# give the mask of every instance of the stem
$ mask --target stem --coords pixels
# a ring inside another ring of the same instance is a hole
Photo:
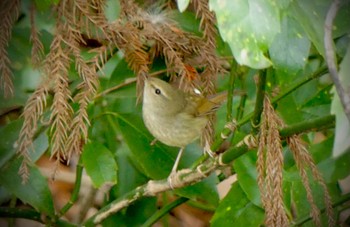
[[[335,116],[333,115],[329,115],[327,116],[309,120],[292,125],[284,128],[280,130],[280,137],[285,138],[295,134],[299,134],[304,132],[311,131],[321,130],[326,128],[330,128],[335,126]]]
[[[233,109],[232,108],[233,96],[235,81],[237,74],[237,65],[233,60],[231,68],[230,77],[228,88],[227,105],[227,115],[226,120],[227,122],[231,122],[233,117],[232,112]]]
[[[172,209],[188,201],[190,199],[183,197],[181,197],[177,199],[163,207],[152,215],[142,226],[143,227],[149,227],[151,226],[165,215],[169,213]]]
[[[263,103],[265,95],[266,75],[266,70],[262,70],[260,74],[259,75],[257,85],[257,90],[255,106],[253,115],[251,121],[252,122],[253,130],[255,134],[258,132],[261,116],[261,114],[263,110]]]
[[[44,222],[45,218],[42,214],[33,209],[13,208],[0,207],[0,217],[20,218],[22,218],[36,221],[45,224],[53,226],[61,226],[66,227],[76,226],[68,222],[60,219],[57,220],[56,219],[54,223],[49,222],[51,221],[50,219],[46,219]]]
[[[238,121],[243,117],[245,104],[246,103],[247,95],[245,92],[240,98],[240,102],[238,108],[237,106],[236,119]],[[243,85],[242,84],[242,88],[243,92],[245,90],[245,86]],[[243,81],[242,82],[243,84]]]
[[[70,199],[65,205],[59,212],[57,216],[58,217],[62,217],[73,205],[77,200],[78,198],[81,185],[82,176],[83,170],[82,159],[80,155],[79,161],[76,167],[76,178],[74,188]]]
[[[341,4],[339,0],[333,0],[330,8],[328,11],[325,22],[324,31],[325,58],[328,66],[331,77],[335,86],[344,110],[344,111],[350,123],[350,94],[347,94],[344,89],[339,78],[337,67],[337,63],[335,52],[333,46],[334,45],[332,35],[333,26],[333,22],[336,16]]]

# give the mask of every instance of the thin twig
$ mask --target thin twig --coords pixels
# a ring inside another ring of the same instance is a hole
[[[188,201],[190,199],[183,197],[181,197],[166,205],[152,215],[141,227],[150,227],[165,215],[171,211],[171,210],[180,205]]]
[[[227,100],[227,115],[226,120],[227,122],[231,122],[233,118],[232,112],[232,108],[233,94],[235,84],[235,80],[237,76],[237,64],[234,60],[232,63],[230,74],[229,86]]]
[[[136,82],[137,78],[135,77],[131,78],[129,78],[124,81],[124,82],[110,88],[105,90],[104,91],[100,93],[95,96],[95,100],[108,94],[114,91],[131,84]],[[159,75],[163,73],[165,73],[170,69],[163,69],[149,74],[150,77]]]
[[[350,123],[350,94],[346,91],[344,89],[339,78],[338,72],[337,70],[336,59],[332,34],[333,22],[336,16],[341,4],[339,0],[334,0],[331,5],[330,9],[328,11],[325,22],[324,31],[325,58],[329,69],[330,74],[343,107],[346,115]]]
[[[78,163],[76,167],[76,178],[74,188],[70,199],[65,205],[59,212],[57,216],[60,217],[62,217],[73,205],[78,198],[81,184],[83,169],[82,161],[81,158],[80,158]]]
[[[260,123],[261,114],[263,110],[263,106],[265,95],[265,90],[267,73],[266,70],[262,70],[259,75],[257,83],[257,88],[255,106],[253,116],[251,119],[252,126],[255,133],[259,130],[259,127],[258,126]]]
[[[17,208],[12,208],[0,207],[0,217],[4,217],[9,218],[9,217],[14,218],[20,218],[32,220],[45,224],[49,226],[58,226],[66,227],[76,226],[66,221],[61,219],[55,220],[55,224],[51,223],[51,219],[43,214],[33,209],[24,209],[16,207]]]

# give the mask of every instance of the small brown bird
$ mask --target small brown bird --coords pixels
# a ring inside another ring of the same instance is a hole
[[[214,112],[226,99],[226,93],[222,93],[206,98],[200,95],[188,94],[174,87],[166,82],[156,78],[148,78],[145,82],[143,97],[143,119],[147,128],[156,139],[167,145],[171,146],[180,147],[180,150],[173,167],[171,174],[175,173],[184,149],[186,145],[188,145],[200,136],[208,121],[208,115]]]

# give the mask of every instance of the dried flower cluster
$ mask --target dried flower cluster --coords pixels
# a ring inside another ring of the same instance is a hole
[[[287,138],[287,142],[296,162],[297,167],[299,171],[301,178],[307,194],[307,199],[311,207],[311,211],[310,214],[316,226],[321,226],[320,214],[320,210],[316,205],[313,198],[313,194],[311,189],[307,172],[308,167],[310,169],[313,177],[321,186],[324,192],[324,201],[327,215],[328,219],[328,226],[335,226],[332,203],[327,187],[311,156],[308,152],[299,135],[294,135],[291,137]]]
[[[279,129],[285,125],[274,110],[268,97],[265,97],[264,102],[264,106],[260,131],[257,166],[258,176],[258,183],[261,194],[262,202],[266,213],[265,224],[268,226],[289,226],[289,221],[284,209],[282,188],[283,178],[282,174],[283,166],[283,160],[282,145],[279,133]],[[311,209],[310,214],[316,226],[321,226],[320,211],[313,198],[308,176],[307,169],[310,168],[312,175],[324,190],[324,198],[329,227],[330,226],[334,226],[333,210],[329,193],[326,185],[311,156],[302,142],[299,135],[294,135],[286,139],[287,143],[293,155],[302,180],[302,182],[306,190],[308,202],[310,203]]]
[[[5,97],[10,97],[13,93],[13,84],[12,80],[13,74],[10,68],[11,62],[8,56],[7,49],[8,44],[11,37],[12,28],[14,23],[17,19],[19,15],[20,5],[20,0],[4,0],[0,2],[0,15],[1,19],[0,24],[0,29],[1,33],[0,38],[0,88],[3,92]]]
[[[130,68],[135,72],[137,79],[137,96],[140,101],[144,81],[154,60],[159,57],[164,59],[167,67],[167,71],[172,81],[177,81],[181,90],[190,91],[194,87],[201,89],[205,95],[215,93],[214,81],[217,74],[225,72],[215,52],[216,48],[215,40],[217,34],[215,26],[215,17],[209,10],[207,0],[194,0],[193,3],[197,16],[201,18],[200,26],[203,31],[202,38],[182,30],[170,16],[169,5],[152,7],[145,9],[130,0],[120,0],[121,11],[120,16],[117,20],[110,22],[106,19],[104,12],[104,1],[100,0],[61,0],[56,7],[56,29],[49,53],[41,64],[43,47],[40,41],[40,36],[35,26],[34,15],[34,9],[31,10],[31,39],[33,44],[32,59],[34,66],[41,66],[40,70],[46,75],[46,79],[38,88],[29,99],[23,112],[24,122],[18,142],[19,146],[18,151],[24,158],[20,172],[24,181],[28,178],[28,171],[27,164],[30,163],[28,152],[33,141],[33,136],[37,129],[39,120],[45,111],[48,91],[53,91],[53,102],[50,108],[50,123],[51,154],[57,161],[57,166],[61,160],[69,160],[72,154],[80,152],[88,137],[88,128],[90,123],[87,111],[87,107],[95,96],[99,82],[97,75],[110,55],[119,50],[123,51],[126,60]],[[84,59],[81,53],[82,46],[87,47],[86,39],[97,40],[100,46],[89,50],[96,55],[91,59]],[[74,88],[70,87],[69,67],[73,64],[81,79],[80,84]],[[210,141],[213,134],[213,125],[210,121],[205,136],[206,141]],[[73,102],[78,104],[79,108],[75,112],[72,107]],[[72,98],[72,89],[77,90],[76,95]],[[198,73],[196,68],[200,69]]]
[[[260,129],[260,134],[258,150],[257,170],[258,172],[258,183],[261,194],[262,202],[264,206],[266,215],[265,222],[266,226],[289,226],[289,221],[284,209],[282,185],[283,181],[282,170],[283,172],[283,160],[282,145],[279,133],[279,129],[282,123],[275,112],[267,96],[264,101],[261,126]]]

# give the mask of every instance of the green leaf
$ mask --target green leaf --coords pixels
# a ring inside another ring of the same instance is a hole
[[[260,208],[254,205],[247,197],[245,193],[239,185],[238,183],[234,183],[226,196],[220,203],[211,221],[211,226],[215,227],[228,226],[259,226],[263,224],[264,218],[264,211]]]
[[[190,0],[177,0],[177,4],[178,8],[181,13],[185,11],[189,4]]]
[[[301,179],[292,183],[292,186],[290,190],[292,201],[294,214],[296,219],[300,219],[309,216],[311,212],[311,207],[309,202],[307,199],[306,191],[303,184],[302,185]],[[314,181],[310,181],[310,185],[314,202],[320,210],[324,208],[324,192],[322,188],[318,183]],[[336,184],[328,185],[328,187],[333,194],[340,194],[339,188]],[[322,217],[321,222],[321,226],[327,226],[327,219]],[[310,219],[309,224],[312,224],[309,226],[315,226]],[[324,211],[322,216],[325,216]]]
[[[308,36],[311,40],[317,49],[320,54],[324,56],[324,45],[323,41],[324,35],[324,25],[326,14],[330,4],[330,0],[310,0],[306,1],[302,0],[292,1],[290,10],[288,11],[299,23],[304,29]]]
[[[113,71],[111,73],[109,84],[110,87],[118,85],[123,82],[128,78],[132,78],[135,75],[133,71],[129,68],[127,62],[126,64],[125,58],[119,59],[120,57],[121,56],[117,55],[113,58],[112,62],[113,62],[117,63],[117,65]]]
[[[16,142],[18,138],[20,130],[23,124],[23,120],[15,120],[1,128],[0,129],[0,138],[2,138],[0,144],[0,168],[4,166],[10,159],[16,155],[16,150],[18,145]],[[33,163],[37,161],[48,148],[48,138],[44,130],[35,138],[32,146],[28,150],[29,155],[30,159]]]
[[[247,66],[258,69],[269,67],[271,64],[270,60],[264,56],[264,53],[271,43],[275,36],[280,30],[279,10],[274,1],[268,0],[250,0],[246,1],[234,0],[214,0],[209,3],[211,10],[215,11],[221,36],[230,46],[235,58],[239,64],[247,65]]]
[[[54,5],[58,4],[59,0],[35,0],[35,4],[37,8],[38,9],[42,11],[47,10],[48,10],[51,5],[54,4]]]
[[[349,121],[344,112],[344,110],[338,95],[333,87],[334,98],[331,105],[331,113],[336,115],[336,119],[335,138],[333,152],[334,156],[337,156],[343,153],[346,149],[350,147],[350,125]],[[347,48],[347,52],[340,66],[339,76],[340,82],[343,87],[345,91],[350,90],[346,88],[350,87],[350,63],[349,65],[350,59],[350,44]]]
[[[238,181],[241,188],[245,193],[248,199],[257,206],[262,206],[261,203],[260,192],[257,183],[257,177],[256,164],[255,164],[257,159],[256,154],[256,152],[249,152],[236,160],[235,160],[234,164],[234,168],[237,174]]]
[[[101,144],[97,142],[88,142],[85,146],[82,154],[82,158],[83,164],[86,169],[87,174],[91,177],[94,186],[97,188],[107,182],[116,183],[117,181],[117,171],[118,169],[113,155],[106,147]]]
[[[105,11],[106,16],[108,20],[108,21],[112,22],[117,19],[120,15],[121,8],[119,0],[118,1],[112,0],[107,0],[105,4],[106,4]]]
[[[280,70],[287,74],[294,74],[300,70],[302,70],[304,67],[308,57],[310,46],[310,42],[307,37],[302,27],[292,18],[287,16],[286,16],[282,19],[281,28],[281,32],[276,35],[269,49],[270,56],[274,66],[278,70]]]
[[[116,198],[120,197],[139,186],[147,182],[148,178],[146,177],[135,168],[131,159],[131,152],[129,148],[127,147],[125,143],[121,143],[121,144],[116,152],[117,157],[118,171],[118,181],[121,182],[113,187],[113,193],[112,195]]]
[[[335,158],[330,158],[325,160],[321,162],[317,165],[320,171],[321,171],[324,178],[327,183],[337,182],[340,179],[342,179],[346,177],[350,174],[350,167],[349,163],[350,157],[350,148],[348,148],[344,153],[340,155]]]
[[[18,173],[22,160],[19,158],[7,163],[1,170],[0,179],[0,183],[7,191],[12,193],[22,201],[29,204],[39,211],[50,216],[54,216],[54,210],[52,198],[50,191],[48,187],[47,180],[42,176],[40,172],[37,168],[33,166],[29,166],[29,172],[30,176],[28,182],[25,184],[22,183],[22,179]]]
[[[200,21],[196,18],[195,14],[192,12],[187,11],[180,13],[176,10],[177,11],[171,11],[170,17],[179,23],[179,26],[184,30],[188,32],[194,33],[195,35],[200,36],[202,35],[201,31],[199,29],[200,25]]]

